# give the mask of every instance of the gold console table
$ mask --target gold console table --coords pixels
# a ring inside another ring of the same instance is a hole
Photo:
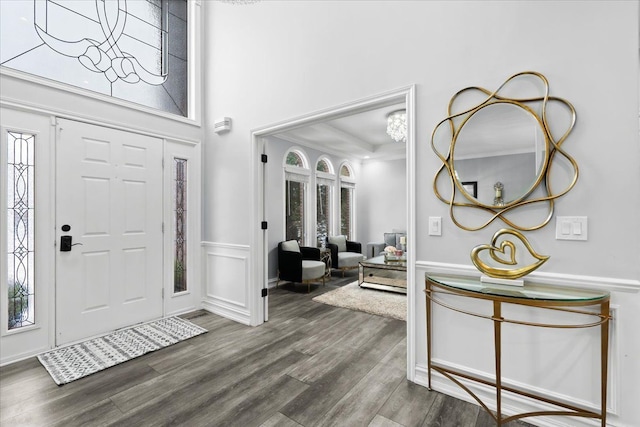
[[[608,292],[528,283],[521,287],[486,284],[475,278],[452,276],[440,276],[432,275],[426,277],[426,312],[428,385],[430,390],[432,371],[438,372],[459,386],[472,396],[493,418],[498,426],[517,419],[535,416],[560,415],[600,419],[602,427],[606,427],[607,376],[610,309],[610,297]],[[501,374],[501,323],[510,323],[536,327],[559,328],[586,328],[600,326],[601,344],[601,393],[600,412],[584,409],[546,397],[511,387],[502,383]],[[494,327],[495,371],[494,381],[484,379],[440,365],[432,360],[432,303],[468,315],[491,320]],[[566,324],[536,323],[502,317],[502,304],[512,304],[580,314],[594,317],[593,322],[588,323]],[[557,406],[563,410],[555,410],[528,412],[505,417],[502,416],[502,391],[507,391],[522,396]],[[438,298],[439,295],[452,295],[489,301],[493,304],[493,315],[476,313],[461,309]],[[495,388],[496,394],[496,410],[495,414],[467,387],[458,378],[474,381]]]

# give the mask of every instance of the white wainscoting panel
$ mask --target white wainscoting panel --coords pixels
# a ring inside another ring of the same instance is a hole
[[[250,325],[250,307],[249,303],[250,287],[250,247],[246,245],[240,245],[211,242],[202,242],[205,271],[204,270],[203,308],[211,312],[244,324]]]
[[[503,382],[520,389],[585,408],[599,410],[599,375],[600,327],[566,330],[526,327],[507,338],[506,325],[503,331]],[[494,379],[492,326],[488,320],[462,315],[434,305],[434,320],[434,358],[439,364],[489,380]],[[622,304],[616,300],[620,293],[634,292],[637,287],[636,282],[613,279],[579,277],[575,280],[582,287],[596,287],[610,291],[612,296],[610,329],[607,417],[607,425],[624,426],[616,422],[619,414],[621,350],[618,336],[626,313]],[[454,274],[468,276],[479,276],[479,272],[471,266],[422,262],[416,262],[416,319],[425,319],[424,274]],[[426,360],[426,326],[424,321],[417,320],[416,332],[415,383],[428,387]],[[507,415],[525,412],[559,409],[553,406],[519,396],[503,393],[503,413]],[[594,421],[585,417],[531,417],[524,420],[536,425],[554,427],[564,426],[579,427],[594,426]],[[474,399],[462,389],[439,373],[432,371],[432,389],[474,403]],[[461,381],[495,411],[495,392],[492,387],[470,381]],[[570,276],[559,275],[554,282],[554,274],[529,279],[549,284],[566,285],[572,281]],[[552,323],[562,314],[547,311],[538,314],[510,306],[509,311],[546,317]],[[468,309],[475,301],[455,299],[455,304],[462,304]],[[473,311],[482,312],[481,301]]]

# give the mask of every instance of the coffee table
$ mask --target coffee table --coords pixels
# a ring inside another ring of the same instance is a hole
[[[400,261],[385,261],[385,256],[379,256],[359,262],[359,286],[365,288],[369,288],[407,294],[406,265],[406,260]]]

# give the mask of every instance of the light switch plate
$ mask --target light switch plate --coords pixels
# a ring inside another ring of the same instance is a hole
[[[440,236],[442,235],[441,222],[441,217],[429,217],[429,235],[436,236]]]
[[[586,216],[556,216],[556,240],[579,240],[586,241],[588,238],[588,220]]]

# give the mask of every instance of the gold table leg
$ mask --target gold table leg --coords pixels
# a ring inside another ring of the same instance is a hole
[[[493,301],[493,309],[494,335],[495,359],[495,374],[496,396],[496,426],[502,426],[501,401],[501,394],[502,390],[501,379],[501,325],[502,321],[501,310],[501,303],[498,301]]]
[[[607,319],[601,325],[601,426],[606,427],[607,405],[607,390],[608,374],[607,370],[608,362],[608,348],[609,332],[610,310],[610,301],[608,300],[601,303],[601,315]]]

